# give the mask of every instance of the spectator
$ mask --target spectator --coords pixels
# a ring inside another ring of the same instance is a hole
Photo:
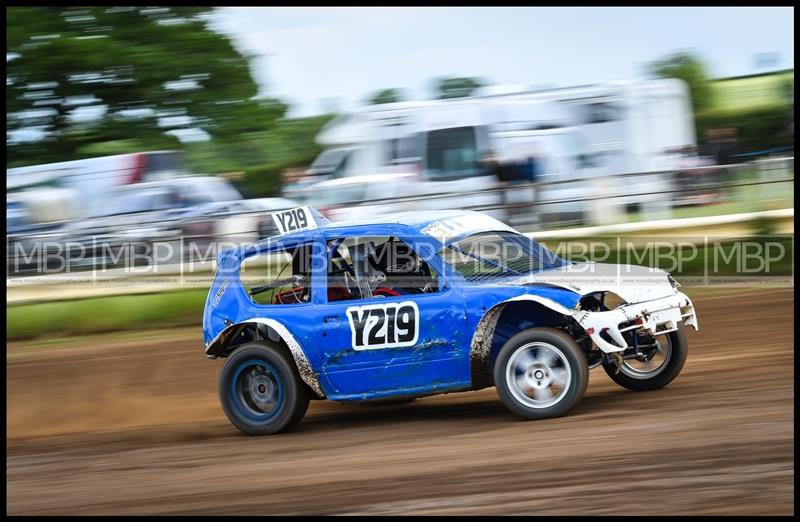
[[[482,157],[480,161],[481,168],[482,168],[486,175],[493,176],[497,178],[498,182],[501,181],[500,176],[499,168],[499,164],[493,155],[489,153],[485,153]]]
[[[738,146],[737,133],[736,128],[729,128],[709,129],[706,134],[707,138],[707,156],[712,157],[717,165],[728,165],[734,162],[738,151]]]
[[[530,198],[526,197],[527,190],[521,187],[530,182],[530,166],[528,160],[517,160],[508,162],[501,167],[502,175],[506,189],[504,193],[504,198],[508,211],[508,219],[514,225],[520,214],[525,212],[530,202]]]
[[[527,160],[527,174],[526,178],[528,182],[533,183],[537,182],[541,173],[541,163],[540,159],[536,157],[535,153],[532,153]]]

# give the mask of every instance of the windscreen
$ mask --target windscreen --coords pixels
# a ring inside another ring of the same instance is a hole
[[[315,159],[309,169],[309,173],[313,175],[325,175],[332,174],[336,171],[343,159],[349,155],[352,151],[352,149],[340,149],[330,149],[323,152]]]
[[[518,277],[563,266],[567,262],[537,242],[519,233],[503,231],[492,231],[473,234],[446,246],[442,251],[442,258],[469,282],[483,282],[498,279]]]

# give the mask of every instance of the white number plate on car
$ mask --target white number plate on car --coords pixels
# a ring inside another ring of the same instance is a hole
[[[317,224],[309,207],[305,206],[273,213],[271,216],[280,234],[284,234],[304,230],[317,228]]]

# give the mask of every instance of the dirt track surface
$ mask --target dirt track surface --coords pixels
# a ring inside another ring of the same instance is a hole
[[[568,416],[550,421],[518,422],[500,403],[494,389],[425,398],[404,406],[355,406],[316,401],[293,433],[255,438],[241,435],[226,420],[217,402],[216,379],[221,362],[205,360],[197,331],[177,330],[158,338],[151,334],[118,338],[109,336],[72,343],[9,345],[8,361],[7,513],[12,514],[539,514],[793,514],[794,475],[793,360],[793,291],[749,291],[700,294],[695,299],[702,331],[686,333],[691,347],[685,370],[671,386],[655,392],[635,393],[617,387],[600,368],[593,371],[586,397]]]

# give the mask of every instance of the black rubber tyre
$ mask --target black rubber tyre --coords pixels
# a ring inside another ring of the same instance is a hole
[[[514,414],[525,419],[533,420],[559,417],[571,410],[583,397],[587,387],[589,375],[586,357],[573,339],[562,331],[551,328],[533,328],[518,333],[509,339],[499,352],[493,371],[495,386],[502,402]],[[543,382],[553,381],[558,373],[561,377],[561,388],[558,394],[551,398],[552,405],[546,399],[539,401],[537,391],[532,388],[534,397],[529,397],[518,384],[520,380],[537,383],[535,375],[542,375]],[[525,352],[537,354],[533,360],[539,361],[540,353],[552,354],[555,362],[552,367],[536,363],[520,373],[516,378],[510,375],[517,375]],[[541,367],[544,372],[540,374],[536,371]]]
[[[304,416],[309,404],[309,391],[300,378],[293,361],[284,352],[274,345],[259,342],[246,344],[235,350],[226,359],[220,373],[219,384],[219,396],[222,407],[230,422],[240,430],[249,435],[273,434],[287,431],[294,427]]]
[[[680,373],[685,363],[688,352],[688,345],[682,328],[664,335],[669,338],[670,350],[668,358],[658,372],[650,377],[645,374],[638,375],[623,368],[618,373],[616,363],[603,362],[603,368],[611,379],[622,387],[635,391],[644,391],[660,389],[671,383]]]

